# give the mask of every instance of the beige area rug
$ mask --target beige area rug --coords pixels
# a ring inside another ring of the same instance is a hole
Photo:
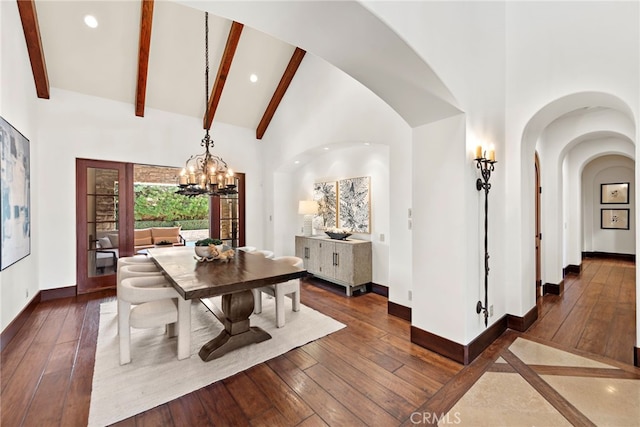
[[[232,375],[343,328],[345,325],[302,304],[300,312],[291,312],[290,300],[286,299],[286,325],[282,328],[275,328],[275,299],[263,297],[263,314],[251,316],[251,325],[261,327],[273,337],[269,340],[242,348],[213,361],[203,362],[198,355],[200,348],[224,328],[201,302],[193,302],[192,310],[191,358],[179,361],[176,357],[177,338],[167,338],[163,328],[151,329],[132,329],[131,340],[132,363],[121,367],[119,363],[119,343],[117,333],[117,306],[115,301],[101,304],[100,317],[88,426],[105,426],[140,413]],[[219,299],[211,299],[220,307]]]

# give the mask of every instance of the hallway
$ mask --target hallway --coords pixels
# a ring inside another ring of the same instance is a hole
[[[588,352],[633,365],[633,349],[635,342],[635,313],[636,307],[635,272],[635,264],[630,261],[591,258],[583,260],[581,275],[568,274],[564,279],[564,292],[562,296],[546,295],[539,299],[539,318],[525,334],[555,343],[565,348]]]

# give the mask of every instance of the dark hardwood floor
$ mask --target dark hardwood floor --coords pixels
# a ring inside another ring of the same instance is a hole
[[[467,368],[411,343],[409,339],[409,323],[387,314],[387,298],[370,293],[347,298],[323,286],[302,283],[302,302],[346,324],[347,328],[226,379],[118,423],[124,426],[245,425],[264,426],[371,425],[378,426],[411,425],[410,416],[415,411],[445,413],[491,364],[500,352],[519,335],[509,330]],[[105,293],[48,301],[39,304],[25,325],[1,353],[1,370],[0,426],[82,426],[87,424],[99,315],[99,304],[114,294]],[[635,265],[619,261],[586,260],[581,275],[565,278],[565,293],[562,297],[546,296],[539,305],[539,319],[526,334],[562,345],[631,363],[635,329]]]

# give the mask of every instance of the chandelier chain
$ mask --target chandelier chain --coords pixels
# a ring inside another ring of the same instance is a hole
[[[205,12],[205,105],[206,115],[208,116],[209,105],[208,101],[209,93],[209,55],[208,38],[209,34],[208,17],[208,12]],[[208,134],[208,128],[207,131]]]

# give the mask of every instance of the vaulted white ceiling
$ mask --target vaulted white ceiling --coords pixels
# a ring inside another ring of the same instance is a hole
[[[73,1],[37,0],[35,3],[50,86],[132,104],[132,112],[135,105],[141,13],[141,1]],[[146,94],[146,107],[202,118],[205,111],[205,15],[203,11],[169,1],[156,1],[154,4]],[[253,129],[257,127],[294,51],[295,47],[253,29],[244,26],[214,120],[214,125],[218,121]],[[228,37],[232,21],[209,14],[209,94],[213,85]],[[98,27],[94,29],[88,27],[83,21],[84,15],[94,15],[98,21]],[[254,73],[259,79],[254,84],[248,79]]]

